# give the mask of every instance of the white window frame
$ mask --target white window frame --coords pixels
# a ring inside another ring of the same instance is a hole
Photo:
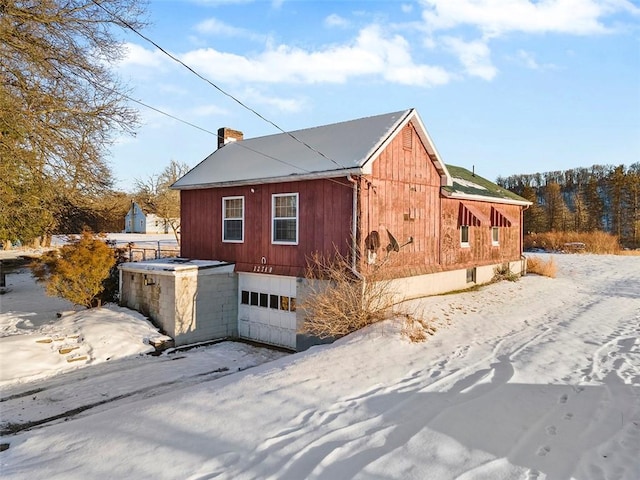
[[[272,202],[271,225],[271,244],[288,245],[298,245],[299,239],[299,194],[297,193],[288,193],[272,194]],[[276,229],[275,226],[276,220],[291,220],[295,218],[295,241],[277,240],[275,238]],[[280,197],[295,197],[295,210],[296,214],[295,217],[275,217],[276,209],[276,198]]]
[[[492,246],[498,246],[500,245],[499,238],[499,227],[497,226],[492,226],[491,228],[491,232]]]
[[[222,230],[221,234],[223,243],[244,243],[245,223],[245,201],[244,196],[229,196],[222,198]],[[226,220],[241,220],[242,227],[241,230],[241,239],[225,239],[225,224]],[[226,217],[226,200],[241,200],[242,204],[242,213],[241,217]]]
[[[470,230],[468,225],[461,225],[460,228],[460,243],[461,247],[468,248],[470,247],[469,238],[470,240]],[[463,239],[463,232],[466,231],[467,233],[467,239],[465,242]]]

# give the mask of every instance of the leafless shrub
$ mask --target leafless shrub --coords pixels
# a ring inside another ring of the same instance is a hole
[[[405,314],[401,330],[401,334],[409,339],[413,343],[417,343],[424,342],[431,335],[435,334],[436,329],[433,323],[421,318],[417,318],[409,314]]]
[[[498,282],[504,280],[506,280],[514,282],[519,280],[519,275],[511,271],[510,268],[509,263],[504,263],[499,265],[494,268],[494,275],[492,279],[493,282]]]
[[[540,257],[532,256],[527,258],[527,272],[540,275],[545,276],[552,278],[556,278],[557,267],[552,257],[548,261],[542,260]]]
[[[349,259],[336,249],[332,257],[318,253],[313,254],[308,260],[305,275],[307,282],[307,293],[300,306],[306,317],[299,332],[323,338],[343,336],[373,323],[389,318],[394,300],[394,294],[389,280],[384,279],[382,267],[365,274],[357,274],[353,272]]]

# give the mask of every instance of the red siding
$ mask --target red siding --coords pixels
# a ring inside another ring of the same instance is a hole
[[[265,267],[265,272],[286,275],[300,275],[306,265],[307,258],[315,251],[330,253],[334,250],[333,244],[339,247],[343,254],[348,254],[350,244],[353,191],[352,184],[342,178],[254,185],[238,187],[213,188],[198,190],[182,190],[181,195],[181,255],[188,258],[207,259],[235,262],[237,271],[251,271]],[[299,234],[298,245],[272,245],[271,240],[271,217],[272,193],[299,193]],[[245,196],[245,234],[243,243],[222,243],[222,198],[228,196]]]
[[[412,141],[411,148],[406,148],[407,136],[405,132],[396,136],[376,160],[373,165],[372,174],[364,179],[362,190],[362,216],[360,224],[363,239],[372,231],[379,232],[381,246],[376,253],[379,262],[387,256],[385,247],[389,244],[387,231],[391,232],[400,244],[406,243],[411,236],[414,242],[401,248],[399,253],[392,253],[388,261],[392,275],[397,276],[434,272],[439,270],[440,202],[440,176],[413,127],[410,123],[405,129],[410,129]],[[362,242],[364,264],[367,256]]]
[[[459,221],[461,200],[442,198],[442,263],[444,269],[463,268],[478,265],[497,263],[519,259],[521,254],[520,241],[520,213],[521,207],[512,205],[495,204],[487,202],[462,201],[463,204],[468,205],[480,215],[480,226],[469,226],[469,247],[462,247],[460,243],[460,226]],[[499,246],[492,246],[491,231],[492,226],[491,217],[492,207],[503,214],[510,220],[511,226],[501,226],[499,233]]]
[[[358,240],[361,251],[360,268],[366,270],[369,266],[365,240],[371,232],[379,232],[380,244],[376,251],[378,265],[386,258],[388,275],[396,277],[422,274],[520,259],[521,251],[520,229],[521,223],[521,207],[487,202],[466,201],[465,215],[478,215],[480,226],[470,226],[470,246],[464,249],[460,244],[459,218],[461,209],[460,201],[443,197],[440,192],[440,176],[413,126],[409,124],[389,144],[373,162],[371,174],[358,178]],[[350,254],[353,199],[353,185],[344,177],[339,178],[181,191],[182,208],[182,257],[222,260],[236,263],[236,270],[298,276],[303,273],[308,258],[313,252],[333,253],[335,244],[344,256]],[[272,193],[297,193],[299,197],[299,245],[272,245],[271,240],[271,215]],[[245,196],[245,237],[243,243],[222,243],[222,198],[227,196]],[[387,231],[393,234],[401,246],[413,237],[413,241],[387,257],[386,247],[389,242]],[[500,223],[500,245],[493,247],[491,239],[491,218]],[[493,205],[504,217],[490,211]]]

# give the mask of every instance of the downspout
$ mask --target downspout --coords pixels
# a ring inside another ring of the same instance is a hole
[[[123,274],[122,269],[118,268],[118,304],[123,307]]]
[[[351,271],[359,280],[365,280],[361,273],[357,269],[357,252],[358,248],[357,243],[358,210],[358,182],[350,174],[346,177],[349,182],[353,184],[353,194],[352,217],[352,230],[351,234],[352,238],[352,252]]]
[[[528,209],[531,205],[525,205],[523,209],[521,209],[520,214],[520,245],[521,267],[521,274],[522,276],[526,275],[527,271],[527,260],[523,253],[524,239],[524,222],[523,224],[524,216],[524,211]]]

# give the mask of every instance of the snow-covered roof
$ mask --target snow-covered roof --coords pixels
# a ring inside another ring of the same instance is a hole
[[[473,200],[524,206],[530,206],[531,202],[520,196],[464,168],[451,165],[447,165],[447,169],[451,176],[452,181],[451,185],[442,187],[442,191],[445,196],[462,200]]]
[[[119,267],[121,270],[131,272],[151,272],[159,274],[172,274],[178,272],[184,272],[190,270],[216,269],[216,273],[225,273],[232,272],[234,268],[234,264],[232,263],[213,260],[200,260],[181,258],[162,258],[152,260],[122,263]]]
[[[401,111],[289,132],[232,142],[215,151],[175,183],[171,188],[180,189],[193,189],[220,186],[259,183],[268,183],[366,173],[367,166],[377,155],[398,130],[411,120],[416,119],[418,132],[444,177],[446,170],[414,108]]]

